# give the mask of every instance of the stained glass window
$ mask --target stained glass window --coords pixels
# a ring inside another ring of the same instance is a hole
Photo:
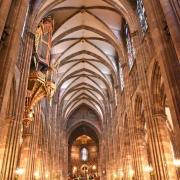
[[[137,0],[137,12],[139,19],[140,25],[142,29],[143,34],[145,34],[146,30],[147,32],[148,27],[147,18],[145,14],[145,9],[143,4],[143,0]]]
[[[88,159],[88,149],[84,147],[84,148],[81,149],[81,160],[83,161],[87,161]]]
[[[129,28],[127,24],[125,25],[125,29],[126,43],[128,56],[128,60],[129,68],[131,69],[134,63],[135,57],[135,51],[133,47],[133,44],[131,43],[133,43],[131,38]]]
[[[120,82],[121,90],[123,90],[125,86],[124,79],[123,71],[121,65],[119,65],[119,70]]]
[[[24,21],[23,28],[21,34],[22,39],[25,31],[25,28],[27,23],[27,19],[29,11],[29,7],[28,5],[27,9]]]

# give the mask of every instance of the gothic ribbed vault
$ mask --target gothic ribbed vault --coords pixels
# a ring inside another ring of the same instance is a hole
[[[57,96],[60,101],[61,117],[62,119],[67,120],[71,113],[82,104],[86,104],[96,112],[102,121],[105,120],[105,112],[111,113],[111,102],[116,101],[116,92],[120,86],[119,79],[119,69],[122,63],[122,59],[124,59],[124,55],[120,33],[122,27],[123,16],[127,14],[127,21],[132,21],[131,16],[132,7],[128,1],[119,3],[116,8],[115,3],[111,1],[93,0],[89,1],[77,0],[67,0],[63,1],[46,1],[41,7],[40,15],[52,16],[54,20],[54,31],[52,39],[51,62],[51,66],[54,71],[54,80],[57,85]],[[131,23],[132,27],[136,23]],[[129,12],[125,11],[127,7]]]

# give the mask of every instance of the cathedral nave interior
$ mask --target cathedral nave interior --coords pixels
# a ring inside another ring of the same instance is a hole
[[[0,0],[0,140],[0,180],[149,180],[180,180],[180,44],[180,5],[178,0]]]

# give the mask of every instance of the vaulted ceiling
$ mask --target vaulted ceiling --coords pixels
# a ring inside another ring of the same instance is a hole
[[[116,6],[111,3],[111,5],[108,1],[98,0],[70,0],[58,1],[48,0],[42,5],[42,9],[48,9],[48,13],[45,15],[51,15],[54,19],[54,31],[52,39],[51,65],[55,71],[54,78],[57,85],[57,90],[60,102],[61,111],[63,119],[68,119],[72,112],[81,105],[86,104],[97,113],[102,121],[105,117],[105,113],[111,111],[111,103],[115,102],[116,92],[120,86],[119,81],[119,67],[125,56],[123,52],[122,42],[120,33],[122,28],[123,14],[127,13],[125,7],[121,6],[122,11],[117,10]],[[124,6],[128,3],[123,1]]]

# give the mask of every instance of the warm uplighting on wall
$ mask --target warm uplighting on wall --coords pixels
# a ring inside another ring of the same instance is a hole
[[[117,175],[114,171],[113,176],[116,180],[117,176]]]
[[[34,172],[34,176],[37,180],[38,179],[40,178],[40,174],[39,171],[35,171],[37,172]]]
[[[15,172],[18,176],[22,176],[25,172],[24,168],[17,168]]]
[[[106,173],[105,169],[104,171],[103,169],[102,174],[105,175]]]
[[[121,179],[124,175],[123,171],[121,170],[123,169],[119,169],[118,172],[119,177],[121,177]]]
[[[174,159],[174,165],[179,168],[180,168],[180,159]]]
[[[128,174],[131,178],[132,177],[134,176],[134,170],[133,169],[129,169]]]
[[[153,167],[151,165],[147,165],[145,166],[144,167],[144,172],[150,173],[153,172]]]
[[[33,111],[31,110],[28,114],[29,119],[30,118],[33,118]]]
[[[75,174],[77,171],[77,167],[75,165],[73,168],[73,173]]]
[[[45,174],[45,178],[48,178],[49,176],[49,172],[46,172]]]

